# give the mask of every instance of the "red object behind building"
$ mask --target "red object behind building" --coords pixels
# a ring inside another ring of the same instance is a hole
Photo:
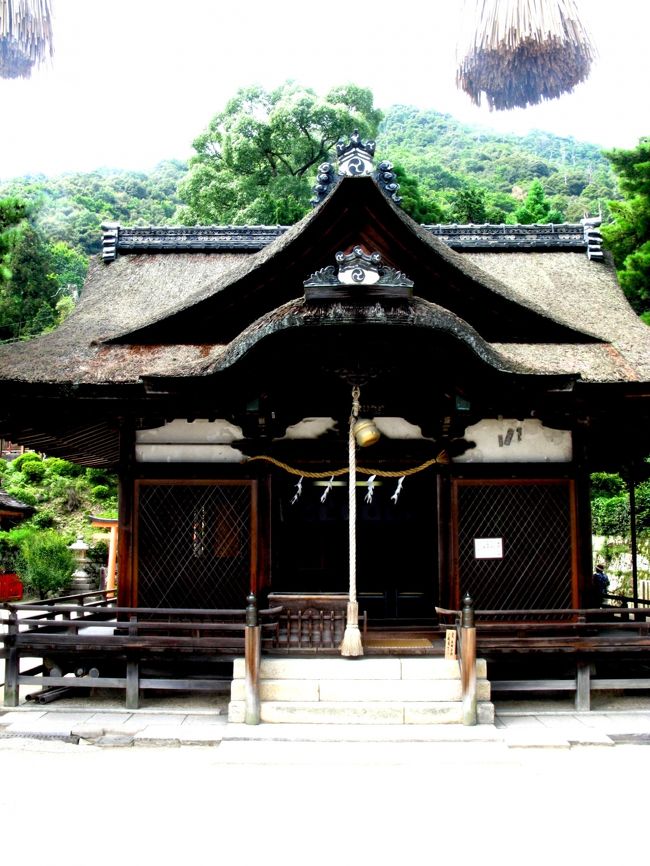
[[[15,573],[2,573],[0,576],[0,602],[15,601],[22,599],[23,595],[23,584]]]

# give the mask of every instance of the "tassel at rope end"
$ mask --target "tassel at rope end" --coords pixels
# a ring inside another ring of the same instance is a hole
[[[347,606],[347,616],[345,632],[340,647],[341,655],[345,657],[358,657],[363,655],[363,646],[358,625],[358,602],[349,602]]]
[[[363,656],[363,646],[360,633],[358,626],[351,626],[347,625],[345,630],[343,639],[340,648],[341,655],[345,657],[358,657]]]

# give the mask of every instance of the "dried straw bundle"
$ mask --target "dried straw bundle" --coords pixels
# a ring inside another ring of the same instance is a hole
[[[53,54],[52,41],[51,0],[0,0],[0,78],[30,78],[33,66],[41,63],[46,57]]]
[[[545,99],[552,99],[570,91],[588,76],[595,53],[589,35],[579,19],[575,0],[465,0],[464,25],[472,28],[461,43],[465,48],[456,75],[457,85],[467,93],[476,105],[480,105],[484,94],[491,109],[502,110],[536,104]]]

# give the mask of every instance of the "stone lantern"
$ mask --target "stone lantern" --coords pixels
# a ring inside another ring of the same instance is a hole
[[[96,588],[93,584],[93,580],[89,577],[85,567],[88,561],[87,553],[89,546],[80,535],[73,544],[69,545],[69,549],[72,550],[76,561],[76,568],[73,574],[70,588],[72,593],[78,593],[90,591]]]

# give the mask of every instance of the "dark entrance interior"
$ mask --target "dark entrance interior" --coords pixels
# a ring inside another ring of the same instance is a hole
[[[360,612],[366,611],[371,624],[409,623],[434,619],[438,588],[436,481],[434,473],[428,472],[406,478],[396,503],[391,500],[397,485],[397,479],[378,479],[372,502],[365,503],[367,489],[364,481],[357,488],[357,583]],[[278,592],[320,593],[347,592],[349,576],[348,513],[348,480],[339,480],[321,504],[325,483],[304,479],[301,496],[293,503],[297,479],[284,476],[274,480],[273,589]]]

